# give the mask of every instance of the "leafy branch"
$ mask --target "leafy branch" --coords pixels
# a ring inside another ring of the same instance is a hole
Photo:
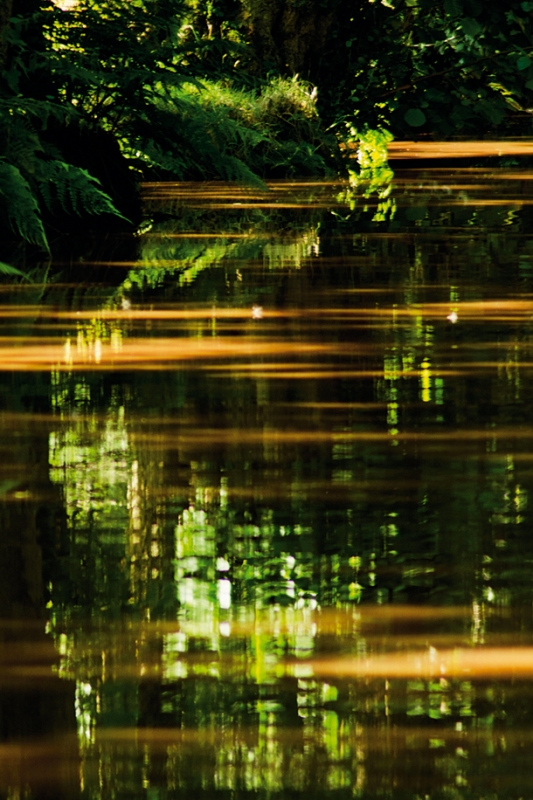
[[[410,83],[385,92],[379,95],[380,98],[388,97],[396,94],[400,92],[406,92],[413,88],[421,82],[444,76],[458,71],[465,70],[469,71],[479,64],[491,60],[495,60],[507,55],[511,55],[516,52],[516,49],[506,51],[482,57],[479,58],[467,65],[463,64],[455,64],[446,69],[416,78]]]

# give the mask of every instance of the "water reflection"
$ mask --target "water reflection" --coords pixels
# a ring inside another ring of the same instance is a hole
[[[395,177],[395,212],[376,220],[373,198],[348,199],[340,184],[278,183],[265,193],[215,185],[147,185],[147,225],[139,238],[139,261],[119,263],[109,283],[75,286],[58,264],[56,278],[40,287],[5,288],[0,307],[0,422],[3,431],[0,493],[4,548],[0,585],[4,624],[0,626],[0,791],[7,797],[144,797],[325,795],[406,798],[527,797],[530,784],[533,649],[533,583],[531,576],[533,253],[528,172],[468,170],[400,174]],[[87,270],[111,263],[104,252]]]
[[[525,139],[502,141],[495,140],[477,141],[447,141],[443,142],[429,141],[423,142],[395,141],[388,143],[389,158],[393,160],[398,159],[410,159],[475,158],[494,156],[527,156],[533,154],[533,141]]]

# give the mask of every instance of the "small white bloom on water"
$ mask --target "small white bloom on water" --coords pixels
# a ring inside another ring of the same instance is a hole
[[[262,319],[263,317],[263,309],[261,306],[255,305],[252,308],[252,318],[255,319]]]
[[[447,320],[451,322],[452,323],[456,323],[458,320],[458,316],[456,312],[454,311],[453,311],[447,316]]]

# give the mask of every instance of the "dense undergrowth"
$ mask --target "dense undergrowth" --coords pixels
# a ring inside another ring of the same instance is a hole
[[[316,89],[297,78],[274,77],[256,81],[254,86],[232,85],[231,74],[210,81],[191,63],[190,44],[180,44],[184,10],[181,2],[113,0],[104,3],[82,0],[67,12],[53,4],[35,4],[34,14],[12,18],[8,33],[9,45],[0,98],[0,197],[3,219],[18,237],[49,252],[48,229],[72,228],[72,217],[103,216],[107,225],[111,216],[137,224],[140,220],[140,207],[131,201],[133,185],[144,179],[230,180],[260,186],[269,177],[325,175],[338,168],[335,136],[326,133],[316,107]]]
[[[138,188],[142,180],[226,180],[264,187],[265,179],[341,174],[377,193],[387,214],[389,171],[386,165],[387,129],[397,136],[479,136],[524,135],[531,131],[533,84],[533,2],[513,0],[506,4],[473,0],[361,0],[349,4],[336,0],[115,0],[0,0],[0,216],[5,238],[17,238],[45,253],[50,252],[50,237],[100,221],[136,227],[142,218]],[[346,144],[359,147],[359,165],[346,157],[353,153]]]

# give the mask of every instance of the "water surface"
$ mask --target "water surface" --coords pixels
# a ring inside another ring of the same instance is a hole
[[[3,287],[0,296],[0,509],[3,530],[0,584],[0,793],[7,798],[323,797],[400,798],[517,798],[530,796],[533,707],[533,229],[531,172],[512,169],[398,172],[391,196],[374,197],[335,183],[276,183],[266,192],[216,184],[150,184],[145,187],[147,222],[138,237],[136,258],[116,258],[121,247],[103,242],[99,259],[55,264],[45,282]]]

